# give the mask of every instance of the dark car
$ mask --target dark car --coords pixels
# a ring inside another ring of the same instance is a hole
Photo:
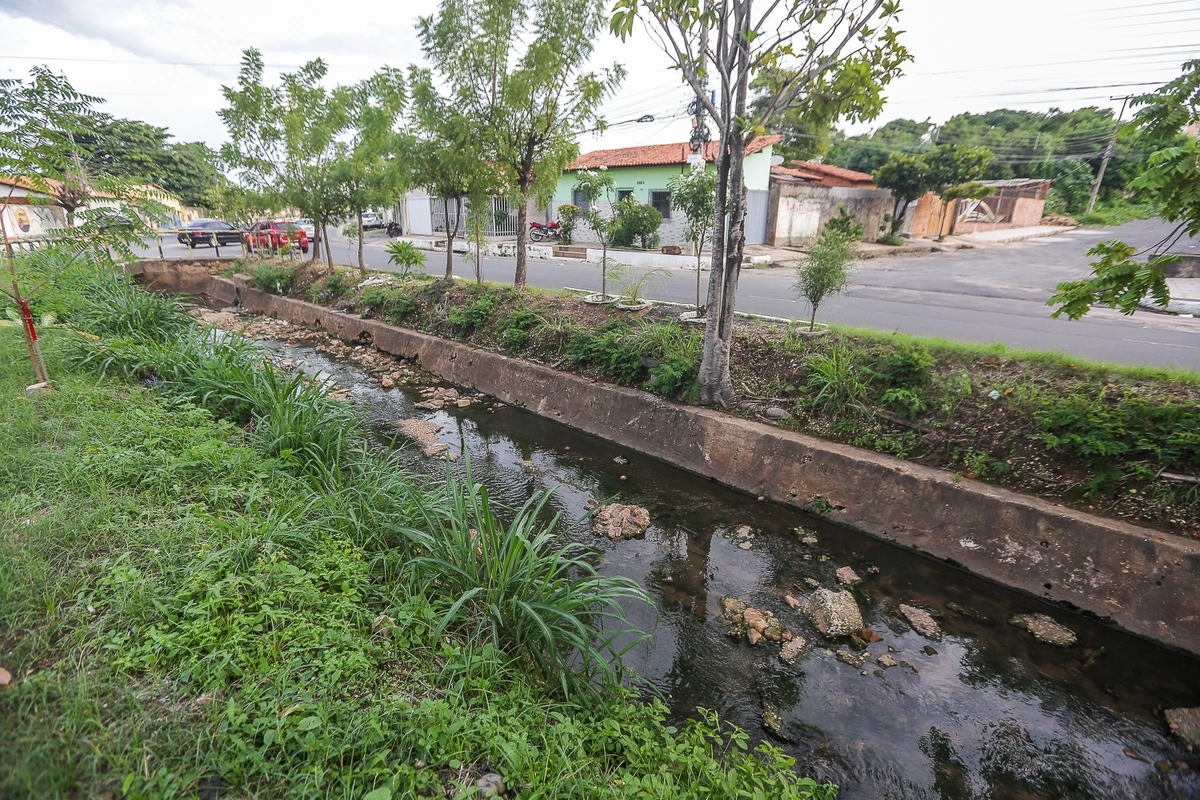
[[[280,221],[258,222],[250,228],[249,232],[245,234],[245,240],[251,250],[271,249],[278,250],[286,245],[299,247],[302,253],[308,253],[309,247],[308,237],[304,229],[293,223]]]
[[[196,219],[185,224],[176,236],[180,243],[196,247],[203,245],[218,246],[216,245],[239,244],[242,240],[242,232],[229,223],[222,220],[208,219]]]

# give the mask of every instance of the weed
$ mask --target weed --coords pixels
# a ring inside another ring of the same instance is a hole
[[[489,292],[482,295],[469,305],[457,307],[450,310],[447,316],[450,323],[457,328],[460,334],[466,334],[485,325],[494,313],[499,301],[499,295]]]
[[[94,334],[120,336],[139,336],[157,340],[166,339],[194,326],[194,319],[186,313],[186,307],[180,300],[164,295],[150,293],[137,287],[123,274],[109,273],[89,286],[87,304],[72,320],[82,329]]]
[[[809,356],[804,365],[808,389],[811,395],[809,402],[812,406],[824,409],[836,417],[844,415],[851,411],[866,412],[864,401],[867,395],[867,385],[862,379],[862,371],[852,354],[840,347],[834,347],[828,352]]]
[[[333,272],[321,282],[310,287],[310,295],[314,303],[330,303],[334,302],[344,295],[351,288],[350,283],[345,274],[338,272]]]
[[[251,282],[254,287],[264,291],[288,297],[294,287],[296,268],[292,266],[286,266],[269,262],[263,262],[254,266],[250,271]]]
[[[881,395],[880,400],[907,419],[915,419],[922,413],[929,409],[929,403],[927,397],[917,389],[905,388],[893,388],[887,390]]]
[[[923,349],[906,347],[886,354],[878,362],[871,372],[888,387],[900,389],[913,389],[924,385],[929,382],[934,361],[933,357]]]
[[[537,314],[527,308],[522,307],[515,310],[496,327],[501,333],[501,342],[506,352],[511,355],[523,349],[530,339],[530,331],[541,319]]]

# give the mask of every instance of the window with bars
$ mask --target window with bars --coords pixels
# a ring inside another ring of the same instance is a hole
[[[582,210],[587,210],[591,207],[587,195],[583,190],[575,189],[573,192],[573,196],[572,203]]]
[[[617,189],[617,198],[618,202],[623,201],[625,198],[633,196],[634,192],[632,189]]]
[[[650,204],[660,212],[664,220],[670,219],[670,192],[663,190],[659,191],[652,191],[650,194]]]

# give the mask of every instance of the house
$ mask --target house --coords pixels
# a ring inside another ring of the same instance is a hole
[[[886,218],[894,209],[891,191],[877,188],[871,175],[831,165],[808,161],[794,161],[788,166],[777,165],[771,168],[770,213],[767,229],[766,243],[775,247],[802,247],[813,242],[823,231],[826,223],[840,213],[839,208],[844,206],[863,227],[863,241],[875,241],[886,233]]]
[[[0,211],[7,240],[11,242],[34,241],[47,237],[55,231],[66,227],[66,215],[64,210],[55,204],[55,198],[43,189],[52,187],[39,187],[27,179],[0,176]]]
[[[953,213],[946,213],[946,205],[938,193],[930,191],[909,206],[906,212],[902,232],[911,238],[932,237],[1039,225],[1043,215],[1047,195],[1051,181],[1039,179],[1016,178],[1006,180],[980,181],[983,185],[995,187],[994,195],[978,200],[962,199],[955,201]]]
[[[546,220],[557,219],[557,208],[564,204],[585,205],[584,199],[575,191],[576,173],[582,169],[606,168],[614,178],[616,191],[615,202],[630,196],[640,202],[652,205],[664,215],[659,234],[663,245],[689,245],[685,237],[686,220],[681,213],[673,213],[667,186],[669,180],[689,169],[692,152],[689,142],[673,143],[591,151],[580,156],[561,176],[546,214]],[[753,244],[765,242],[773,146],[783,138],[779,134],[755,138],[746,148],[745,183],[748,194],[746,229],[747,243]],[[719,142],[708,142],[703,152],[706,168],[712,169],[719,151]],[[579,225],[574,238],[579,241],[586,241],[595,235],[585,226]]]

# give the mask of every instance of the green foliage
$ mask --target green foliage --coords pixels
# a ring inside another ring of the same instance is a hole
[[[1080,214],[1076,218],[1080,224],[1089,226],[1108,227],[1121,225],[1131,221],[1151,218],[1157,215],[1153,206],[1144,201],[1131,201],[1119,198],[1098,201],[1091,214]],[[1086,196],[1084,202],[1086,206]]]
[[[541,319],[536,313],[527,308],[522,307],[516,309],[496,327],[502,332],[501,340],[506,352],[511,355],[523,349],[530,339],[530,330],[540,323]]]
[[[868,390],[862,369],[852,353],[841,347],[833,347],[829,351],[811,355],[804,361],[804,370],[809,397],[808,401],[811,406],[825,410],[836,417],[843,416],[851,412],[866,412],[865,402]]]
[[[1056,292],[1045,304],[1057,307],[1051,316],[1056,318],[1065,313],[1071,319],[1080,319],[1096,304],[1120,309],[1123,314],[1132,315],[1148,295],[1154,298],[1156,305],[1165,306],[1169,300],[1169,293],[1162,267],[1178,260],[1178,255],[1158,255],[1145,262],[1135,261],[1136,248],[1115,240],[1100,242],[1087,255],[1101,257],[1093,263],[1094,278],[1057,284]]]
[[[880,358],[873,371],[875,376],[890,388],[914,389],[922,386],[929,382],[935,360],[925,349],[917,347],[904,347],[889,352]]]
[[[685,235],[687,240],[697,245],[697,249],[701,250],[708,240],[714,217],[717,176],[715,170],[709,170],[699,166],[695,166],[668,180],[667,187],[670,192],[671,208],[677,210],[685,216],[687,223]]]
[[[856,221],[856,217],[848,211],[844,204],[839,204],[837,215],[826,222],[825,231],[827,235],[834,236],[850,242],[856,242],[862,239],[864,232],[864,226]]]
[[[156,341],[169,340],[194,327],[196,321],[186,311],[187,306],[181,301],[171,296],[150,293],[139,288],[124,273],[104,273],[97,279],[89,282],[86,303],[71,320],[81,329],[98,335],[141,337]]]
[[[927,162],[921,155],[901,153],[892,153],[886,162],[876,169],[873,174],[875,184],[881,188],[891,190],[895,200],[889,233],[894,236],[900,229],[907,206],[935,187]]]
[[[571,244],[574,231],[580,217],[581,211],[580,207],[572,203],[565,203],[558,206],[557,212],[560,229],[560,236],[561,242],[565,245]]]
[[[1160,470],[1200,468],[1200,409],[1190,404],[1154,403],[1131,391],[1116,397],[1101,391],[1093,395],[1083,392],[1047,400],[1035,416],[1048,448],[1066,450],[1085,460],[1094,473],[1092,489],[1112,492],[1123,478],[1130,476],[1146,479],[1154,477]]]
[[[399,267],[401,278],[407,278],[412,271],[424,272],[425,254],[408,241],[399,240],[390,242],[385,246],[388,253],[388,262]]]
[[[929,177],[935,186],[953,186],[975,182],[982,178],[987,168],[995,159],[994,153],[985,147],[974,147],[954,143],[937,145],[924,157],[929,169]]]
[[[630,195],[617,203],[615,208],[616,226],[612,240],[613,245],[619,247],[628,247],[636,244],[643,249],[651,249],[658,246],[659,238],[657,232],[662,222],[662,215],[659,210],[648,204],[641,204]]]
[[[849,267],[856,257],[856,245],[836,228],[830,231],[829,227],[807,251],[804,258],[797,266],[794,288],[798,297],[808,302],[811,308],[810,331],[814,329],[817,310],[825,299],[846,292],[851,281]]]
[[[895,246],[897,247],[905,245],[906,241],[903,236],[896,234],[889,234],[880,239],[880,243],[890,246]]]
[[[264,261],[255,265],[250,271],[251,282],[254,287],[264,291],[284,296],[288,296],[294,288],[294,283],[296,270],[295,266],[288,266]]]
[[[638,305],[646,301],[647,285],[652,284],[658,284],[672,276],[671,272],[665,268],[655,268],[639,273],[631,270],[623,272],[617,279],[621,294],[620,299],[622,303],[629,305]]]
[[[351,283],[344,273],[333,272],[318,284],[313,284],[310,288],[310,294],[314,303],[332,303],[344,295],[352,288]]]
[[[929,409],[929,402],[927,397],[917,389],[909,388],[891,388],[884,391],[880,398],[881,402],[891,407],[905,417],[909,419],[915,419],[922,413]]]
[[[943,191],[941,197],[947,202],[959,199],[981,199],[995,194],[996,188],[977,182],[969,182],[950,186]]]
[[[500,299],[498,294],[489,292],[482,295],[469,305],[461,306],[451,309],[448,315],[449,322],[458,329],[460,334],[466,334],[477,328],[483,327],[488,322],[495,311]]]
[[[646,388],[664,396],[694,402],[698,389],[698,374],[703,344],[702,333],[692,328],[686,328],[673,320],[668,323],[647,325],[640,332],[647,356],[652,359]]]
[[[569,341],[566,353],[567,361],[576,366],[594,366],[612,376],[619,384],[630,384],[639,381],[644,374],[643,353],[643,343],[638,337],[631,335],[627,324],[617,321],[602,327],[594,333],[583,331],[575,333]]]

